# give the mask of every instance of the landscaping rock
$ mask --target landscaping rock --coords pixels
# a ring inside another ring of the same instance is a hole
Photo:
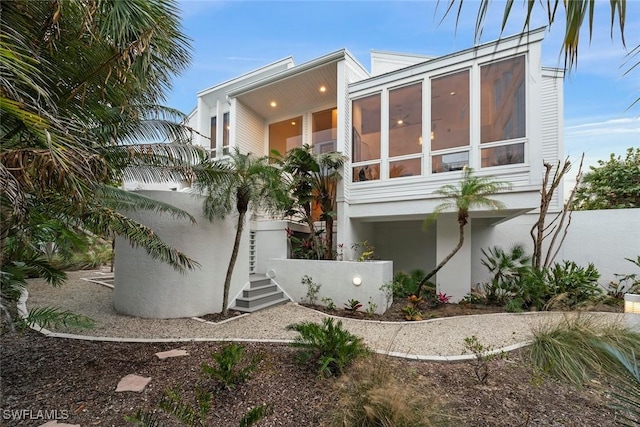
[[[147,384],[151,381],[151,377],[143,377],[133,374],[129,374],[121,379],[116,388],[116,392],[124,392],[126,391],[139,392],[143,391]]]

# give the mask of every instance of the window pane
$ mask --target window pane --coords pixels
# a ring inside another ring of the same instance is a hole
[[[217,117],[212,117],[211,119],[210,134],[211,141],[210,142],[210,146],[211,150],[215,150],[217,147]],[[215,152],[214,155],[215,157]]]
[[[229,145],[229,135],[230,125],[229,114],[228,112],[223,114],[223,147],[228,147]]]
[[[390,178],[404,177],[411,176],[417,176],[421,175],[421,158],[416,158],[414,159],[410,159],[399,161],[394,162],[390,162],[390,169],[389,174]]]
[[[525,126],[526,122],[525,109],[525,89],[524,76],[525,66],[524,55],[514,58],[481,67],[481,142],[483,143],[525,137]]]
[[[312,141],[313,151],[316,153],[323,153],[337,150],[336,149],[337,131],[337,109],[331,109],[318,112],[312,114]]]
[[[422,151],[421,141],[422,131],[422,83],[413,84],[413,85],[389,91],[389,156],[391,157],[419,153]]]
[[[469,160],[469,152],[465,151],[466,152],[461,152],[448,154],[438,155],[432,157],[432,173],[436,173],[462,170],[466,166],[468,166]]]
[[[359,166],[353,168],[352,182],[359,182],[373,180],[378,180],[380,176],[380,164],[370,164],[372,165]]]
[[[514,164],[524,163],[524,143],[519,144],[514,144],[484,149],[481,150],[481,167],[487,167]]]
[[[433,151],[469,145],[470,137],[469,86],[469,70],[431,80],[431,150]]]
[[[357,162],[371,160],[380,158],[381,104],[380,95],[375,95],[353,101],[352,116],[353,131],[352,140],[352,161]]]
[[[302,145],[302,117],[300,116],[269,125],[269,151],[273,150],[277,150],[280,154],[284,154],[291,149]]]

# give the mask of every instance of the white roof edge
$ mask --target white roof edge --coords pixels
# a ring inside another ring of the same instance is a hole
[[[267,85],[279,80],[293,76],[299,73],[305,72],[318,67],[343,59],[347,56],[352,56],[344,49],[340,49],[340,50],[327,54],[309,61],[272,75],[268,76],[264,78],[247,84],[229,92],[228,97],[234,97],[250,91],[262,86]]]
[[[541,66],[542,70],[544,74],[548,75],[552,75],[555,77],[564,77],[565,71],[563,68],[555,67]]]
[[[476,51],[487,48],[493,45],[497,45],[500,43],[508,43],[517,39],[527,38],[527,44],[539,42],[544,39],[543,33],[547,28],[544,26],[532,30],[503,38],[499,38],[492,41],[487,42],[465,49],[447,54],[431,58],[424,62],[412,65],[396,70],[370,77],[371,78],[358,82],[350,83],[349,86],[354,86],[362,84],[365,84],[374,80],[379,79],[394,73],[404,72],[409,69],[422,66],[427,62],[447,60],[446,59],[464,55]]]
[[[366,75],[370,76],[370,72],[362,65],[352,53],[345,48],[346,49],[343,49],[345,53],[345,56],[348,56],[351,61],[361,69]]]
[[[436,55],[416,54],[404,52],[387,51],[381,50],[371,49],[370,51],[371,55],[378,54],[390,55],[397,56],[416,57],[428,59],[432,59],[438,55]]]
[[[202,96],[215,90],[217,90],[234,83],[240,80],[247,78],[264,71],[284,65],[289,65],[294,66],[293,56],[289,56],[253,70],[239,76],[197,92],[197,96]]]

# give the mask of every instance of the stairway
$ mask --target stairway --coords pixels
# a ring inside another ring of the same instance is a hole
[[[235,305],[229,309],[249,313],[287,302],[290,300],[278,286],[278,285],[265,275],[259,275],[255,274],[250,276],[250,280],[249,287],[242,291],[242,295],[235,300]]]

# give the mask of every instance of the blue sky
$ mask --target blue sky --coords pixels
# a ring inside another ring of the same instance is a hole
[[[290,55],[298,64],[345,47],[368,69],[370,65],[370,49],[434,55],[442,55],[473,46],[477,2],[466,0],[457,30],[453,13],[442,21],[446,0],[439,5],[434,1],[378,1],[374,2],[356,1],[347,2],[329,1],[246,1],[180,0],[184,31],[193,40],[193,61],[187,72],[174,80],[174,89],[169,93],[167,104],[188,113],[195,107],[198,91]],[[616,31],[610,38],[610,18],[608,2],[599,2],[596,8],[594,36],[590,43],[586,30],[582,37],[577,70],[572,71],[565,79],[564,130],[564,153],[574,159],[585,153],[585,163],[592,166],[600,159],[607,159],[610,153],[623,154],[627,147],[640,147],[640,103],[627,109],[640,95],[640,67],[624,77],[626,52]],[[561,66],[563,62],[560,52],[564,25],[561,12],[543,41],[543,66]],[[640,1],[629,0],[626,27],[626,39],[628,50],[640,44]],[[481,41],[486,42],[498,38],[504,2],[495,0],[490,8]],[[522,29],[525,1],[516,1],[504,36],[516,34]],[[536,28],[545,24],[545,16],[538,3],[531,28]]]

